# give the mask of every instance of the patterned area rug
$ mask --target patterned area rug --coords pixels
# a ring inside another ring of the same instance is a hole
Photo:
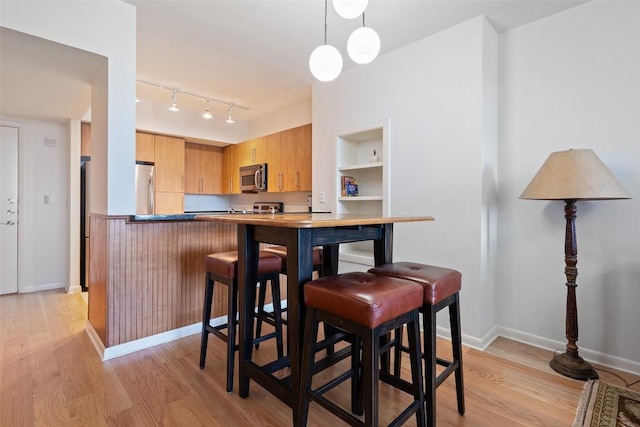
[[[618,387],[595,380],[586,381],[580,400],[573,425],[573,427],[640,427],[640,393],[635,392],[628,389]]]

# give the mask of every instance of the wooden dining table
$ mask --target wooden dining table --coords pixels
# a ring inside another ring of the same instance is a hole
[[[239,330],[239,395],[244,398],[248,397],[250,379],[255,381],[293,409],[296,420],[302,350],[305,309],[302,286],[313,278],[313,248],[323,246],[323,271],[325,275],[337,274],[338,266],[339,244],[362,241],[373,241],[373,252],[375,266],[392,262],[393,246],[393,224],[402,222],[433,221],[433,216],[391,216],[323,213],[293,214],[197,215],[196,220],[229,222],[237,224],[238,246]],[[287,246],[287,335],[290,353],[282,359],[261,367],[252,360],[253,325],[259,248],[261,243]],[[285,378],[275,377],[273,373],[290,366],[290,375]]]

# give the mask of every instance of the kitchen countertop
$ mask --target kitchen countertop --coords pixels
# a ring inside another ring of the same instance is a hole
[[[197,215],[195,220],[202,221],[217,221],[253,225],[263,225],[292,228],[304,228],[369,225],[400,222],[427,221],[431,221],[435,218],[428,216],[392,216],[349,214],[315,213],[301,213],[297,214],[289,213],[281,214],[234,214],[212,215]]]

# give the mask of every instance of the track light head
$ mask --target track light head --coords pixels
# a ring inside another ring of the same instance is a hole
[[[227,123],[232,124],[235,122],[232,116],[233,110],[233,104],[229,104],[228,112],[228,116],[225,121]]]
[[[177,106],[177,92],[178,92],[175,88],[173,91],[172,99],[172,103],[170,107],[169,106],[169,110],[176,112],[180,110],[179,109]]]
[[[202,117],[206,119],[210,119],[213,117],[210,111],[210,103],[209,99],[207,99],[205,105],[205,110],[202,116]]]

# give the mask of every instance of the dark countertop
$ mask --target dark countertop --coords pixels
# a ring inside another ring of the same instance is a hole
[[[186,213],[184,214],[147,214],[131,215],[129,219],[130,222],[139,222],[146,221],[144,222],[153,221],[190,221],[195,220],[196,214],[192,213]]]
[[[196,216],[219,216],[223,215],[228,216],[228,215],[239,216],[249,216],[258,215],[251,212],[244,214],[238,213],[234,214],[230,214],[226,211],[204,211],[200,212],[192,212],[180,214],[138,214],[129,216],[129,222],[147,222],[170,221],[192,221],[196,219]],[[287,212],[278,215],[302,215],[309,214],[308,212]],[[316,213],[329,213],[327,212],[313,212]],[[265,215],[272,215],[270,214],[262,214]]]

